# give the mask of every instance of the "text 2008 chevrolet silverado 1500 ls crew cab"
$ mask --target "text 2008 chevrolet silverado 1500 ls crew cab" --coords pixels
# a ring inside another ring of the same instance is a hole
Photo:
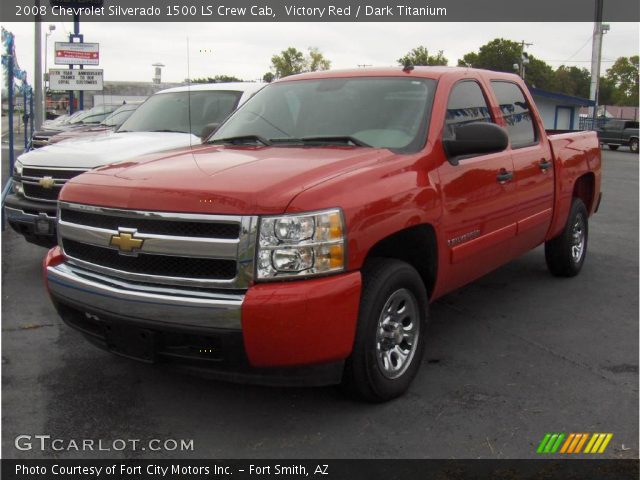
[[[61,318],[99,345],[122,355],[145,360],[180,360],[234,380],[251,379],[259,382],[324,384],[340,382],[365,399],[382,402],[406,391],[423,358],[428,303],[545,242],[546,262],[554,275],[571,276],[579,272],[586,256],[589,216],[596,211],[600,199],[601,159],[595,132],[547,135],[527,89],[518,76],[482,70],[430,67],[308,73],[288,78],[265,87],[235,113],[199,148],[154,155],[90,171],[73,179],[62,189],[59,214],[59,247],[50,250],[43,264],[47,287]]]
[[[58,195],[65,182],[77,175],[92,168],[146,154],[201,144],[199,134],[211,124],[219,124],[238,106],[264,85],[255,83],[225,83],[178,87],[157,92],[141,105],[136,110],[118,129],[116,133],[57,143],[22,154],[15,163],[13,175],[13,193],[7,196],[5,203],[5,214],[11,227],[26,238],[29,242],[49,248],[56,243],[55,225]]]

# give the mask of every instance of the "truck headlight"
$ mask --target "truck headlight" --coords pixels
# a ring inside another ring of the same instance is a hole
[[[257,280],[264,280],[325,274],[345,270],[345,232],[342,212],[336,209],[311,213],[261,217],[260,222],[257,258]]]
[[[23,164],[18,160],[16,160],[14,164],[13,172],[13,176],[18,178],[22,177],[23,171]]]
[[[24,195],[24,190],[22,182],[14,180],[12,182],[12,190],[14,194],[20,195]]]

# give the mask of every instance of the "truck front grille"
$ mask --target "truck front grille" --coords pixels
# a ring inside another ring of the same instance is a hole
[[[171,235],[187,237],[233,239],[239,238],[240,224],[236,223],[221,223],[184,221],[174,221],[159,219],[133,218],[109,216],[94,213],[63,209],[61,213],[61,220],[72,223],[101,228],[117,230],[119,228],[135,228],[141,233],[164,235]]]
[[[246,289],[252,281],[257,224],[257,217],[177,213],[115,209],[59,202],[58,240],[69,262],[79,267],[106,275],[148,284],[157,284],[204,288]]]
[[[137,257],[121,255],[116,250],[94,246],[68,239],[63,240],[65,253],[76,259],[109,268],[139,274],[158,276],[203,279],[216,279],[229,280],[234,278],[236,274],[236,260],[207,259],[160,255],[139,254]]]
[[[62,187],[68,180],[77,176],[86,171],[77,169],[64,169],[29,167],[24,167],[20,180],[24,186],[24,194],[26,198],[50,202],[56,202]]]
[[[50,188],[45,188],[37,184],[23,182],[24,192],[25,197],[32,199],[52,201],[57,201],[62,186],[54,186]]]

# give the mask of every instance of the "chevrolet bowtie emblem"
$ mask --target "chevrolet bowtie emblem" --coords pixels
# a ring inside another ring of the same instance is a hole
[[[136,249],[141,249],[145,240],[143,239],[134,238],[135,231],[130,233],[128,232],[119,231],[119,233],[111,236],[110,242],[110,246],[117,247],[120,252],[124,252],[128,253],[132,252]]]
[[[50,176],[45,176],[38,181],[38,184],[42,187],[46,189],[48,189],[52,188],[55,184],[55,180]]]

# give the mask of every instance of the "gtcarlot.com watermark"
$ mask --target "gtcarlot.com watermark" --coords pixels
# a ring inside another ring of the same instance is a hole
[[[17,450],[24,451],[75,451],[80,452],[103,451],[107,452],[114,451],[156,451],[160,452],[167,451],[194,451],[194,443],[193,439],[150,439],[146,440],[138,439],[71,439],[53,438],[49,435],[19,435],[15,438],[14,445]]]

